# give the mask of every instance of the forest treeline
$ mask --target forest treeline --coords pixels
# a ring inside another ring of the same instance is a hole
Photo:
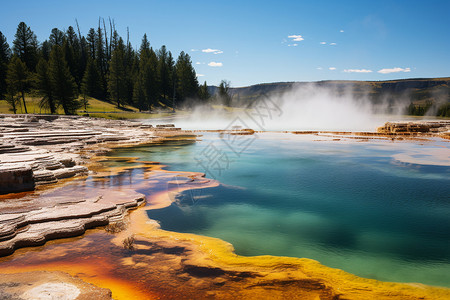
[[[40,43],[31,28],[22,21],[18,26],[11,47],[0,30],[0,99],[5,99],[14,113],[21,104],[27,114],[25,94],[32,92],[41,96],[40,107],[48,109],[51,113],[55,113],[58,107],[62,107],[65,114],[73,114],[81,107],[87,107],[87,98],[91,97],[112,102],[120,108],[126,105],[136,106],[140,111],[150,111],[160,106],[172,107],[173,97],[180,106],[188,99],[198,99],[203,100],[209,98],[206,82],[200,86],[190,56],[182,51],[175,60],[171,52],[163,46],[155,51],[151,45],[145,33],[139,49],[133,49],[129,39],[129,32],[127,28],[126,41],[120,36],[111,20],[106,24],[104,19],[99,19],[98,27],[89,29],[88,33],[83,37],[76,21],[76,30],[71,26],[65,31],[53,27],[48,38]]]

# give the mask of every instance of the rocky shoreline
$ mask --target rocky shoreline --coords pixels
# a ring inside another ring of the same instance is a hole
[[[176,132],[177,128],[162,125],[157,128],[139,122],[98,119],[76,116],[32,115],[0,115],[0,194],[13,193],[33,190],[39,185],[55,183],[62,179],[86,174],[88,170],[84,165],[91,156],[103,150],[101,145],[107,143],[111,145],[129,145],[153,142],[168,132]]]
[[[85,176],[90,172],[86,165],[92,162],[92,156],[105,153],[114,147],[138,145],[158,141],[168,136],[184,134],[172,125],[160,125],[156,128],[134,121],[120,121],[72,116],[38,115],[0,115],[0,257],[12,254],[19,248],[43,245],[49,240],[83,235],[87,229],[119,222],[125,217],[130,209],[134,209],[145,203],[145,196],[132,190],[123,189],[119,191],[104,192],[100,195],[87,199],[78,195],[64,195],[56,196],[46,195],[45,187],[53,188],[55,183],[67,178]],[[33,299],[45,297],[49,299],[111,299],[110,289],[98,288],[63,272],[37,272],[0,275],[0,299]],[[32,193],[23,193],[42,189],[41,195],[35,199]]]
[[[0,256],[10,255],[16,248],[41,245],[50,239],[81,235],[89,228],[106,225],[112,220],[120,220],[131,209],[137,207],[145,202],[145,196],[132,190],[104,194],[88,199],[81,198],[75,195],[55,197],[40,196],[39,201],[27,195],[20,200],[10,194],[34,190],[40,186],[56,183],[65,178],[87,175],[89,171],[85,164],[90,163],[93,156],[109,151],[112,147],[150,143],[172,135],[183,133],[172,125],[159,125],[157,129],[139,122],[97,119],[75,116],[23,115],[0,115],[0,135],[2,139],[0,145],[0,250]]]

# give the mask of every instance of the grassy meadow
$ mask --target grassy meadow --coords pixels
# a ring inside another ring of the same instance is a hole
[[[171,112],[154,112],[156,113],[141,112],[136,108],[132,106],[126,105],[122,108],[118,108],[115,104],[93,98],[88,98],[89,104],[87,108],[87,113],[90,117],[113,119],[140,119],[159,118],[171,115]],[[39,103],[41,98],[39,97],[28,95],[25,99],[28,113],[37,114],[50,114],[50,110],[45,108],[40,108]],[[0,99],[0,114],[11,114],[13,113],[6,101]],[[22,101],[21,102],[17,109],[17,113],[20,114],[25,113]],[[83,106],[77,110],[77,115],[85,115],[86,113]],[[60,106],[57,110],[57,114],[64,114],[63,110]]]

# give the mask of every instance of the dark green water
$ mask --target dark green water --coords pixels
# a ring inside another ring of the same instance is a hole
[[[149,211],[149,217],[160,221],[163,229],[181,232],[188,232],[220,238],[233,244],[239,255],[274,255],[312,258],[325,265],[342,269],[360,276],[388,281],[415,282],[450,287],[450,167],[407,163],[394,159],[394,154],[415,153],[415,157],[426,159],[433,149],[448,150],[448,143],[442,142],[425,143],[374,141],[369,142],[313,141],[309,138],[287,134],[264,134],[246,138],[254,139],[241,154],[235,141],[221,139],[218,134],[206,134],[196,144],[182,145],[178,142],[155,146],[119,150],[111,155],[134,156],[167,164],[170,170],[194,171],[207,172],[207,177],[214,177],[222,183],[220,187],[184,192],[173,197],[174,202],[170,207]]]

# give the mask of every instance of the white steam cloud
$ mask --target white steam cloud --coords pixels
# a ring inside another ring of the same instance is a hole
[[[366,95],[354,96],[352,86],[344,88],[323,87],[312,84],[303,84],[282,94],[277,95],[261,96],[246,109],[237,107],[232,113],[226,110],[214,109],[208,106],[194,108],[189,116],[181,119],[173,120],[177,127],[195,130],[222,130],[229,129],[235,124],[256,130],[275,131],[292,131],[311,130],[334,131],[373,131],[387,121],[388,117],[374,114],[375,109]],[[380,106],[375,110],[380,113]]]

